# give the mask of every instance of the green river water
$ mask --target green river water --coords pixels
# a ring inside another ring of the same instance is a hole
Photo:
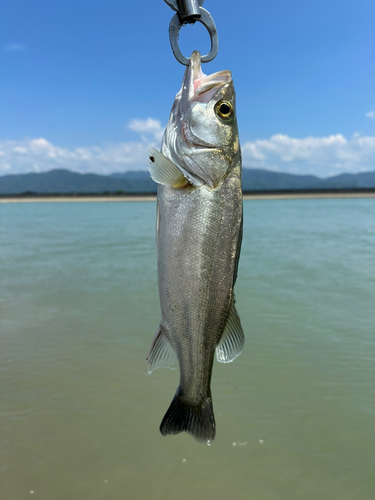
[[[155,202],[101,203],[0,203],[0,500],[38,499],[43,500],[200,500],[374,500],[375,489],[375,199],[245,200],[244,240],[236,289],[237,304],[246,336],[246,346],[240,358],[227,365],[214,364],[212,390],[218,435],[211,446],[199,444],[186,434],[163,438],[157,429],[178,385],[178,371],[161,369],[148,376],[145,358],[160,317],[157,287],[155,239]]]

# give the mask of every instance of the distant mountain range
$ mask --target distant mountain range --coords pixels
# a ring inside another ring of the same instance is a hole
[[[156,193],[156,185],[147,171],[116,173],[107,176],[94,174],[82,174],[61,169],[42,173],[14,174],[0,177],[0,195],[10,195],[31,193],[40,194],[58,194],[131,193]],[[309,190],[340,189],[375,189],[375,171],[352,174],[343,174],[323,179],[310,175],[296,175],[257,169],[243,169],[243,191]]]

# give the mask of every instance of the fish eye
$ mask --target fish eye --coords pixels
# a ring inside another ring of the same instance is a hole
[[[234,115],[234,111],[233,106],[229,101],[227,101],[222,100],[215,104],[215,111],[218,116],[222,119],[226,121],[230,120]]]

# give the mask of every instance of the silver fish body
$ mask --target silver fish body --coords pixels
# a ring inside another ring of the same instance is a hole
[[[180,383],[172,403],[163,420],[160,428],[163,435],[174,434],[185,431],[201,442],[212,441],[216,435],[210,385],[215,349],[220,362],[230,362],[241,353],[244,341],[243,331],[235,308],[233,289],[236,277],[242,236],[242,212],[241,159],[235,113],[234,91],[230,73],[222,72],[207,77],[200,71],[200,54],[195,52],[186,71],[182,87],[176,98],[162,144],[162,154],[155,151],[151,153],[151,174],[158,183],[157,246],[158,280],[162,319],[151,346],[148,358],[150,371],[159,366],[170,365],[176,355],[180,369]],[[170,169],[167,177],[163,176],[163,170]]]

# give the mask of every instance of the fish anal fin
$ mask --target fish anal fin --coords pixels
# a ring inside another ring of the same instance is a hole
[[[148,371],[150,374],[154,370],[161,367],[167,367],[165,368],[175,369],[177,365],[177,357],[175,352],[170,342],[167,330],[161,325],[159,325],[151,344],[147,357],[148,365],[149,363]]]
[[[245,340],[241,322],[235,307],[235,300],[233,295],[230,305],[224,329],[222,336],[216,348],[216,356],[218,361],[222,363],[228,363],[234,361],[241,353],[243,349]]]
[[[149,149],[149,157],[150,161],[149,166],[150,175],[155,182],[178,189],[189,185],[189,182],[179,168],[168,158],[151,146]]]

